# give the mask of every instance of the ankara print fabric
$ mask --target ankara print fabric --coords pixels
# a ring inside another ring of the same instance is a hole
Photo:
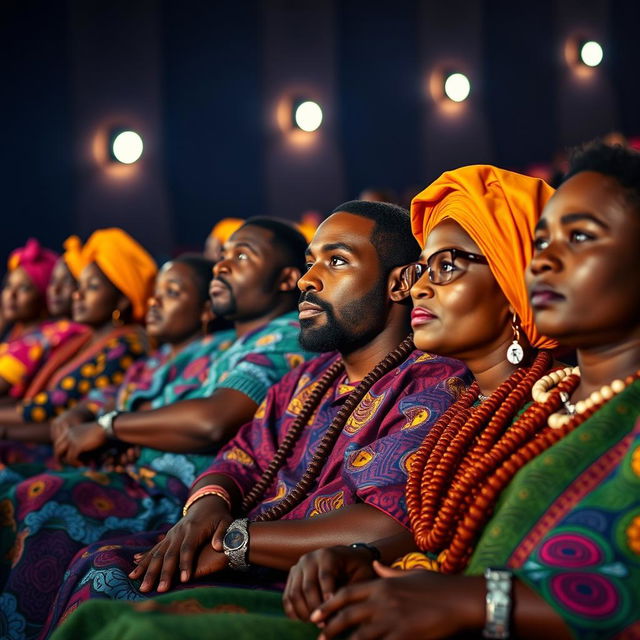
[[[89,333],[89,327],[67,320],[51,320],[42,323],[33,330],[25,333],[16,339],[0,343],[0,376],[12,384],[10,395],[18,399],[22,397],[29,384],[42,365],[57,349],[76,336]]]
[[[64,372],[58,374],[56,383],[21,404],[21,412],[25,422],[47,422],[66,410],[74,406],[94,388],[99,388],[121,383],[128,368],[138,359],[147,354],[147,346],[140,329],[132,328],[128,330],[115,330],[111,336],[88,348],[63,368]]]
[[[211,464],[214,455],[168,453],[143,447],[138,461],[122,473],[110,471],[69,469],[32,475],[36,465],[8,467],[0,470],[0,586],[4,587],[0,600],[0,626],[21,628],[15,639],[38,638],[54,599],[62,587],[65,574],[74,555],[92,543],[103,549],[111,538],[155,530],[166,530],[179,519],[191,485],[197,476]],[[296,322],[279,318],[240,340],[228,344],[228,337],[217,345],[224,350],[211,352],[211,343],[200,353],[191,352],[192,360],[180,360],[180,375],[169,382],[174,391],[171,395],[177,398],[180,390],[190,397],[212,393],[217,389],[212,371],[220,378],[225,374],[218,361],[231,350],[234,358],[224,358],[229,365],[250,360],[250,370],[239,367],[249,377],[254,394],[258,389],[255,372],[261,371],[261,379],[281,377],[294,364],[304,359],[307,354],[300,350],[297,339],[299,328]],[[199,359],[204,354],[210,367],[203,367]],[[263,347],[269,353],[257,365]],[[236,375],[235,379],[240,387],[241,378]]]
[[[456,398],[466,382],[466,370],[460,362],[414,351],[401,365],[389,372],[374,384],[347,421],[318,479],[306,499],[284,517],[288,519],[308,518],[358,502],[372,504],[408,527],[404,495],[408,461],[432,425]],[[222,449],[208,471],[230,475],[244,495],[255,483],[272,458],[278,446],[297,417],[306,399],[316,386],[326,370],[339,356],[325,353],[289,374],[271,390],[250,424],[244,426],[233,440]],[[302,476],[327,428],[354,388],[342,375],[324,396],[289,458],[262,502],[248,514],[251,519],[279,502],[295,485]]]
[[[575,430],[520,470],[500,500],[494,516],[485,529],[469,567],[469,573],[481,573],[485,566],[506,565],[554,608],[577,638],[592,640],[608,638],[635,638],[640,636],[640,422],[636,422],[640,412],[640,381],[612,400]]]
[[[371,504],[407,526],[404,492],[408,461],[432,425],[456,398],[468,380],[468,374],[460,362],[413,351],[405,362],[375,383],[346,424],[318,480],[306,499],[285,518],[308,518],[358,502]],[[295,419],[306,399],[326,370],[337,358],[337,354],[325,354],[313,359],[288,374],[268,394],[253,420],[222,450],[208,471],[230,474],[244,491],[251,487],[272,458],[273,453]],[[78,554],[70,566],[65,583],[55,604],[47,628],[51,629],[86,600],[117,599],[141,600],[149,597],[138,590],[138,584],[128,578],[134,553],[150,548],[158,539],[159,532],[135,535],[126,540],[113,541],[119,548],[105,550],[97,543]],[[318,442],[354,387],[341,377],[326,393],[307,428],[263,503],[251,512],[250,517],[275,504],[291,489],[304,472]],[[260,580],[254,579],[254,586],[282,587],[282,583],[269,582],[262,575]],[[222,573],[207,577],[215,584],[225,583]]]

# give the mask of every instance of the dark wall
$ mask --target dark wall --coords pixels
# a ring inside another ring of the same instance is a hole
[[[0,89],[2,96],[0,100],[1,127],[0,178],[2,230],[0,234],[0,274],[10,250],[22,244],[30,236],[42,237],[52,248],[61,244],[67,230],[72,227],[73,211],[72,191],[74,179],[71,164],[72,126],[67,17],[65,3],[56,3],[57,7],[45,8],[43,3],[20,0],[8,0],[2,3],[0,23]]]
[[[164,66],[165,70],[164,99],[164,131],[167,180],[174,218],[175,245],[201,244],[216,220],[226,216],[245,217],[261,213],[264,198],[261,67],[261,6],[254,0],[238,2],[211,2],[207,0],[180,2],[165,0],[162,4]]]
[[[640,54],[636,31],[640,20],[640,4],[618,0],[540,0],[534,3],[515,3],[508,0],[448,0],[447,4],[424,0],[246,0],[240,3],[195,0],[83,1],[59,2],[4,0],[0,24],[2,147],[0,170],[4,225],[0,240],[0,257],[34,234],[56,247],[71,232],[86,234],[97,225],[124,224],[161,256],[186,247],[198,247],[217,218],[265,213],[295,218],[308,207],[325,213],[342,199],[353,198],[366,186],[390,187],[399,192],[421,188],[446,168],[470,162],[490,162],[521,170],[531,163],[549,161],[557,148],[618,128],[631,135],[640,135],[640,85],[636,80]],[[148,149],[139,167],[121,175],[93,158],[98,128],[117,116],[142,128]],[[325,127],[299,144],[273,123],[284,98],[302,90],[325,106]],[[449,114],[430,97],[429,81],[434,68],[452,62],[470,74],[473,85],[470,100]],[[578,77],[563,58],[564,41],[578,30],[596,35],[605,45],[605,63],[588,76]]]

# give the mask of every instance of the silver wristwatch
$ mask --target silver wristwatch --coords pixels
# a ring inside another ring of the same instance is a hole
[[[486,582],[486,620],[483,634],[484,638],[504,640],[510,637],[510,623],[512,604],[512,572],[502,568],[486,568],[484,575]]]
[[[114,434],[113,424],[116,417],[122,413],[121,411],[114,410],[109,412],[108,412],[97,418],[97,422],[103,429],[108,439],[116,439],[115,432]]]
[[[233,520],[223,538],[223,553],[227,556],[230,568],[235,570],[246,571],[250,568],[247,560],[249,541],[249,534],[248,527],[249,523],[247,518]]]

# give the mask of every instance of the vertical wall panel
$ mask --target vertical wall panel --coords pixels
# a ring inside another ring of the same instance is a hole
[[[427,164],[423,187],[438,176],[442,171],[468,164],[492,162],[492,151],[488,133],[483,100],[487,94],[486,80],[482,64],[484,49],[485,23],[481,1],[449,0],[445,5],[424,0],[420,4],[420,32],[421,62],[419,79],[421,91],[420,100],[424,113],[424,142]],[[443,82],[436,82],[450,72],[462,72],[470,78],[471,92],[467,100],[458,104],[434,101],[434,89]]]
[[[164,61],[165,76],[163,100],[164,112],[165,159],[168,187],[173,210],[175,243],[179,248],[200,247],[215,221],[227,216],[246,217],[264,212],[264,171],[262,157],[264,143],[262,89],[262,33],[260,4],[254,0],[244,0],[236,3],[205,0],[165,1],[163,5]]]
[[[423,183],[425,174],[422,133],[423,110],[419,64],[418,40],[422,33],[419,23],[418,3],[410,0],[344,0],[339,3],[339,98],[341,122],[341,140],[344,150],[347,196],[354,199],[364,187],[389,187],[402,194],[410,185]]]
[[[126,0],[71,0],[70,4],[73,116],[76,146],[76,217],[78,230],[85,237],[97,227],[120,226],[134,235],[154,254],[162,256],[168,253],[171,243],[171,230],[163,167],[160,21],[157,2],[153,0],[139,0],[133,3]],[[139,162],[131,166],[115,165],[109,162],[106,152],[108,130],[115,126],[129,127],[139,132],[145,143],[144,153]]]
[[[550,161],[556,148],[557,133],[556,100],[557,48],[554,41],[554,30],[551,0],[540,0],[530,3],[516,3],[511,0],[487,0],[485,4],[485,82],[484,95],[494,153],[494,162],[506,168],[522,169],[532,162]]]
[[[52,248],[58,249],[72,225],[73,189],[72,166],[72,132],[69,93],[69,61],[66,4],[24,0],[7,0],[2,3],[0,23],[0,83],[2,94],[0,102],[0,133],[2,141],[0,156],[0,219],[2,223],[0,238],[0,275],[4,272],[5,259],[10,250],[23,243],[31,235],[45,240]]]
[[[267,188],[266,213],[296,220],[305,210],[316,210],[324,214],[341,202],[344,196],[343,165],[337,135],[337,119],[339,115],[336,104],[334,2],[330,0],[268,0],[263,3],[264,35],[264,79],[265,92],[263,124],[267,133],[267,142],[264,154]],[[311,133],[291,130],[291,105],[296,98],[313,100],[320,104],[324,112],[324,118],[321,128]]]
[[[559,145],[563,147],[578,144],[600,135],[607,133],[618,127],[616,98],[612,89],[611,74],[611,58],[605,58],[600,66],[592,69],[584,67],[573,67],[566,61],[565,48],[569,40],[581,37],[596,40],[603,44],[606,52],[611,41],[608,25],[608,2],[604,0],[555,0],[554,12],[555,24],[555,60],[558,71],[557,105],[559,134],[558,139]]]

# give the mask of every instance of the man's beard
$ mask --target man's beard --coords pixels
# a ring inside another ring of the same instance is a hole
[[[227,301],[217,300],[211,297],[211,307],[214,314],[218,317],[227,317],[225,318],[233,317],[237,311],[237,302],[234,294],[228,282],[224,278],[219,276],[215,279],[225,285],[229,293],[229,297]]]
[[[328,352],[336,350],[342,354],[347,355],[366,345],[380,333],[385,322],[386,314],[385,296],[386,282],[383,280],[370,291],[360,298],[350,302],[341,309],[342,320],[338,320],[332,305],[319,299],[313,292],[302,293],[300,297],[300,302],[307,301],[321,308],[325,312],[326,322],[321,326],[313,328],[314,318],[307,318],[300,321],[301,329],[299,341],[303,349],[314,352]],[[364,328],[360,328],[365,318],[370,318]]]

